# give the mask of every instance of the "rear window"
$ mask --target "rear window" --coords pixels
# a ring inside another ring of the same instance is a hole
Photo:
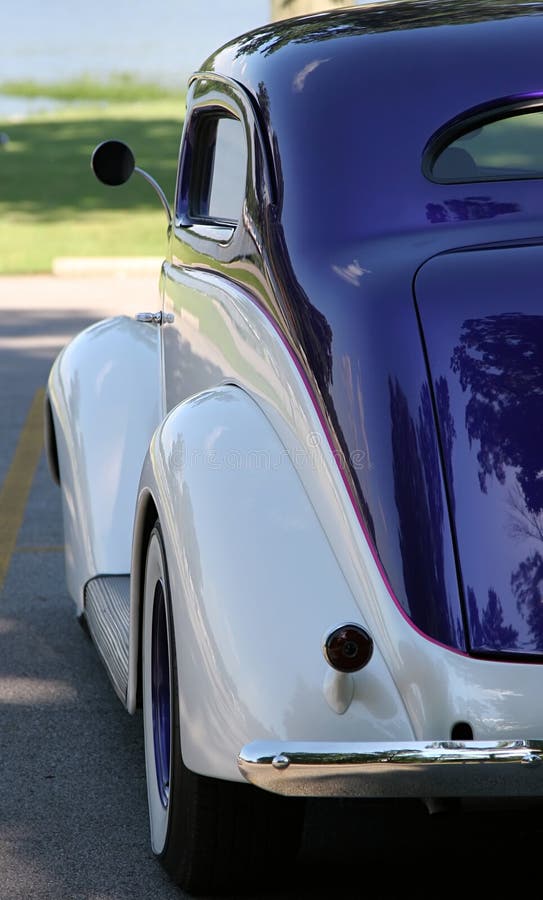
[[[456,183],[480,181],[510,180],[543,177],[543,108],[509,110],[494,117],[492,121],[482,121],[480,116],[459,134],[458,125],[454,131],[455,138],[443,146],[443,138],[439,142],[441,148],[433,151],[427,161],[425,174],[432,180],[439,183]]]

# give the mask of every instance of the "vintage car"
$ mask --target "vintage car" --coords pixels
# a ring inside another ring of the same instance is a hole
[[[50,465],[62,488],[68,586],[121,700],[131,714],[142,703],[151,843],[173,878],[192,893],[218,891],[295,854],[303,822],[304,797],[450,798],[543,796],[543,298],[543,3],[415,1],[374,4],[272,24],[234,40],[208,59],[190,81],[173,211],[151,176],[168,214],[168,247],[160,278],[163,308],[105,320],[79,334],[56,359],[48,382],[46,438]],[[120,185],[136,167],[129,147],[107,140],[93,154],[94,171],[105,184]]]

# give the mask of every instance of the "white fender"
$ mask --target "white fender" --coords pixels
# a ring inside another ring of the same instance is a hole
[[[153,433],[161,419],[160,364],[160,347],[158,329],[123,316],[104,320],[84,330],[63,350],[53,365],[48,384],[48,396],[52,412],[59,466],[63,509],[67,585],[79,611],[83,609],[83,590],[86,582],[97,574],[129,574],[135,502],[142,466]]]
[[[258,404],[238,387],[226,386],[197,396],[179,405],[168,415],[155,434],[143,471],[136,534],[150,493],[153,497],[162,525],[168,563],[177,653],[183,757],[187,766],[198,773],[238,780],[236,758],[242,746],[255,739],[310,740],[411,740],[414,733],[402,701],[377,645],[369,665],[353,677],[353,699],[343,715],[337,711],[337,699],[351,694],[330,685],[331,671],[322,654],[322,639],[329,630],[347,621],[365,624],[286,449]],[[139,591],[133,578],[131,649],[131,696],[134,703]],[[136,545],[133,572],[139,571],[140,549]]]
[[[457,724],[469,723],[477,740],[539,740],[543,731],[543,715],[541,711],[541,665],[478,659],[441,645],[418,630],[398,604],[383,575],[383,568],[365,532],[353,488],[343,476],[344,462],[339,461],[328,436],[332,425],[323,420],[313,397],[314,392],[274,324],[245,290],[210,272],[166,264],[166,292],[177,321],[177,338],[163,329],[169,364],[165,391],[179,403],[189,394],[222,383],[236,384],[250,394],[269,419],[292,460],[297,460],[297,471],[360,612],[371,631],[403,699],[418,740],[449,740]],[[331,684],[329,696],[339,702],[344,693]],[[190,366],[176,353],[192,353]],[[379,528],[395,528],[395,521],[381,522]],[[376,459],[376,465],[390,465],[390,460]],[[356,469],[362,461],[354,457],[350,461]]]

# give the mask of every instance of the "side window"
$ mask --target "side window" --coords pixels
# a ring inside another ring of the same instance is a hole
[[[479,122],[459,135],[456,130],[456,137],[436,154],[430,164],[428,174],[432,181],[444,183],[522,179],[543,177],[543,109],[527,110],[511,110],[485,123]]]
[[[201,115],[197,128],[189,195],[189,213],[190,219],[235,224],[240,220],[245,194],[247,166],[247,148],[245,132],[242,124],[238,119],[228,116],[219,116],[206,113]]]
[[[245,193],[247,160],[247,152],[245,136],[241,123],[237,119],[221,118],[217,123],[213,169],[210,188],[208,216],[211,218],[239,221]]]

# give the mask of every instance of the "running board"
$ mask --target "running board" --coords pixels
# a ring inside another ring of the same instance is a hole
[[[95,578],[88,582],[85,588],[85,614],[90,633],[115,690],[122,702],[126,706],[128,682],[129,648],[130,576],[103,576]]]

